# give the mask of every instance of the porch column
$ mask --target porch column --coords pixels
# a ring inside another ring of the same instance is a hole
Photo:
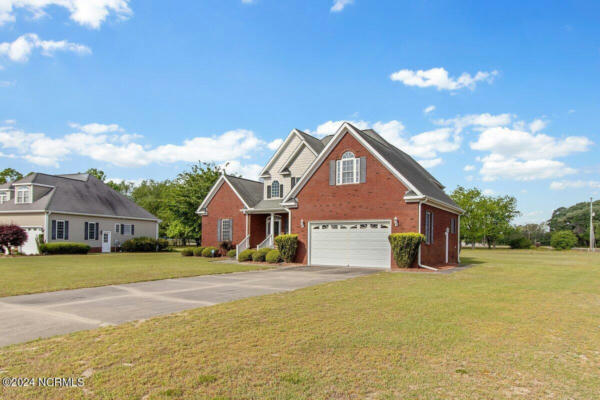
[[[292,234],[292,211],[290,208],[288,211],[288,234]]]
[[[272,213],[270,215],[270,232],[273,238],[273,244],[274,242],[274,221],[275,215],[276,214]]]

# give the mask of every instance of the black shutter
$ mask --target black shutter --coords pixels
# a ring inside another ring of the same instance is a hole
[[[230,230],[230,237],[231,239],[229,240],[233,241],[233,220],[231,219],[229,220]]]
[[[135,227],[132,223],[131,228],[131,234],[134,235],[135,233]]]
[[[280,185],[280,193],[279,193],[281,198],[285,197],[284,196],[284,185]]]
[[[64,224],[64,239],[67,240],[69,239],[69,221],[65,221]]]
[[[86,222],[84,224],[84,240],[89,240],[89,224],[90,223]]]
[[[271,185],[268,185],[267,188],[267,199],[270,199],[271,197]]]
[[[124,224],[121,224],[121,232],[120,232],[123,236],[124,232]]]
[[[218,219],[218,223],[217,236],[218,234],[217,241],[221,242],[221,236],[222,220],[220,219]]]
[[[99,223],[96,223],[95,226],[95,240],[98,240],[99,238]]]
[[[51,236],[52,240],[56,240],[57,232],[57,225],[56,220],[52,220],[52,232]]]
[[[329,183],[330,186],[335,186],[336,184],[336,161],[331,159],[330,164]]]
[[[366,157],[360,157],[360,183],[365,183],[366,181]]]

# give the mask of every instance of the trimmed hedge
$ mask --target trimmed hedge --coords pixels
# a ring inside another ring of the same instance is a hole
[[[155,239],[148,237],[138,237],[124,241],[120,248],[124,252],[148,252],[165,251],[168,247],[168,241],[164,239]]]
[[[204,249],[206,249],[203,247],[196,247],[193,251],[195,257],[201,257]]]
[[[220,253],[218,248],[214,247],[205,247],[202,253],[203,258],[204,257],[210,257],[208,258],[216,257],[220,257]]]
[[[396,263],[399,268],[411,268],[418,253],[419,247],[425,239],[424,235],[417,233],[399,233],[395,234],[392,234],[388,237]]]
[[[227,251],[227,257],[231,258],[235,258],[237,254],[236,250],[234,249]]]
[[[578,238],[573,232],[564,230],[565,231],[559,231],[552,234],[551,241],[551,245],[554,249],[559,250],[569,250],[573,248],[578,242]]]
[[[529,249],[533,245],[531,241],[527,238],[523,236],[521,237],[515,238],[510,240],[509,244],[512,249]]]
[[[62,243],[56,243],[40,244],[40,249],[41,253],[46,254],[52,255],[67,254],[88,254],[91,248],[90,246],[85,244],[79,243],[73,243],[66,242]]]
[[[273,249],[267,248],[263,248],[261,249],[256,251],[252,256],[252,260],[256,262],[264,262],[267,254]]]
[[[181,255],[185,257],[189,257],[194,256],[194,249],[192,248],[186,248],[181,251]]]
[[[242,262],[244,261],[248,261],[252,260],[252,255],[257,251],[253,249],[248,249],[241,252],[238,257],[238,261]]]
[[[272,250],[266,255],[265,259],[268,263],[272,263],[273,264],[281,262],[281,256],[280,251],[276,250]]]
[[[275,242],[279,251],[280,251],[281,257],[284,261],[290,263],[294,262],[296,254],[298,247],[298,235],[294,234],[287,234],[275,237]]]

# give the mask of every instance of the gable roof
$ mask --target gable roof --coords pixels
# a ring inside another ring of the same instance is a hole
[[[18,211],[38,211],[43,212],[47,211],[104,216],[151,220],[158,221],[156,217],[138,205],[126,196],[114,190],[93,176],[86,174],[58,175],[50,175],[39,173],[34,173],[12,183],[11,186],[18,186],[24,184],[29,184],[47,187],[46,192],[41,194],[37,200],[29,204],[16,204],[13,200],[0,205],[0,212],[8,213]]]
[[[215,183],[195,213],[202,215],[206,214],[206,208],[223,184],[228,184],[247,209],[252,208],[262,200],[263,194],[263,183],[247,179],[224,174],[219,178]]]
[[[294,136],[298,137],[316,156],[323,150],[324,146],[322,142],[318,139],[308,134],[297,129],[293,129],[276,151],[266,165],[260,172],[259,176],[263,177],[276,160],[278,159],[279,155],[282,151],[289,143]]]
[[[304,132],[297,129],[296,130],[301,136],[307,144],[309,146],[318,154],[324,149],[325,145],[318,139]]]
[[[409,190],[405,198],[409,200],[432,200],[448,207],[458,212],[462,211],[458,205],[443,191],[444,187],[416,161],[407,154],[388,142],[373,130],[361,130],[346,121],[338,130],[334,136],[328,140],[324,149],[314,161],[300,181],[288,194],[281,203],[289,203],[303,187],[339,141],[345,133],[350,133],[390,170],[396,177],[406,185]]]

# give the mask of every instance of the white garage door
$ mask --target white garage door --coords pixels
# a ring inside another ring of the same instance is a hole
[[[20,248],[20,252],[27,255],[38,255],[38,250],[36,242],[36,238],[42,233],[42,228],[24,228],[27,234],[28,238],[25,244]]]
[[[388,237],[391,232],[391,222],[379,221],[357,222],[339,221],[341,222],[318,223],[314,222],[309,225],[310,231],[310,261],[311,265],[364,267],[381,268],[390,268],[391,256],[391,250]]]

